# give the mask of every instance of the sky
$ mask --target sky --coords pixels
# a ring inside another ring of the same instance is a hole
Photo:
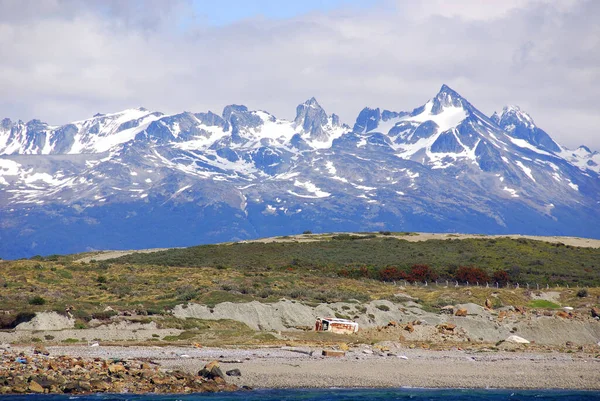
[[[35,117],[54,125],[87,118],[98,112],[107,113],[140,106],[166,113],[213,111],[220,113],[226,104],[245,104],[251,109],[266,110],[280,118],[294,119],[296,105],[314,96],[328,113],[335,113],[351,126],[360,110],[367,106],[398,111],[411,110],[435,96],[442,84],[449,85],[488,116],[511,103],[528,112],[537,124],[561,144],[573,148],[583,144],[600,151],[600,113],[597,107],[600,81],[600,1],[590,0],[457,0],[453,1],[433,0],[306,0],[298,3],[272,0],[0,0],[0,116],[27,121]]]

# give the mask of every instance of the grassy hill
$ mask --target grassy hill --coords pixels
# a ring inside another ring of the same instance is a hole
[[[418,283],[402,290],[419,298],[425,307],[433,308],[455,302],[481,302],[494,291],[497,304],[526,305],[530,299],[525,282],[533,291],[538,283],[543,290],[547,284],[572,287],[565,294],[571,304],[577,305],[576,287],[588,287],[590,297],[599,296],[600,270],[600,248],[584,248],[527,239],[489,238],[435,240],[412,242],[384,235],[344,235],[312,236],[312,242],[295,241],[242,243],[200,246],[145,254],[133,254],[112,260],[81,262],[82,254],[0,262],[0,309],[12,311],[10,315],[0,315],[0,327],[11,327],[18,312],[29,313],[42,310],[64,311],[71,304],[81,328],[93,317],[104,318],[111,312],[104,312],[107,306],[120,310],[131,310],[143,315],[160,314],[178,304],[190,301],[211,305],[226,301],[239,302],[255,300],[270,302],[284,298],[313,303],[355,300],[361,302],[376,299],[393,299],[403,282],[383,282],[382,272],[393,267],[398,272],[409,274],[415,264],[429,266],[431,274],[436,274],[439,286],[430,280],[428,288]],[[513,282],[509,290],[473,286],[466,292],[463,287],[445,286],[445,280],[455,280],[461,266],[470,266],[491,275],[498,270],[506,270]],[[517,291],[514,287],[517,281],[522,285]]]
[[[363,235],[342,234],[321,237],[315,242],[257,242],[199,246],[182,249],[176,249],[146,254],[132,254],[113,260],[114,263],[126,263],[140,265],[181,266],[196,268],[213,267],[249,271],[267,271],[287,269],[309,270],[318,275],[336,275],[342,270],[350,271],[362,268],[369,269],[369,277],[376,278],[379,270],[392,266],[408,272],[413,265],[426,265],[432,268],[441,280],[453,280],[457,269],[463,266],[477,267],[492,276],[495,271],[502,270],[508,272],[512,282],[563,285],[600,285],[600,248],[584,248],[527,239],[497,238],[432,240],[416,242],[375,234]]]

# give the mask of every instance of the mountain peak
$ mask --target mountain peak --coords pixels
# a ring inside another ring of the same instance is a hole
[[[447,85],[445,84],[443,84],[440,89],[437,96],[439,96],[443,94],[448,95],[450,95],[454,97],[461,98],[461,95]]]
[[[544,131],[536,126],[531,116],[524,111],[519,106],[513,105],[505,106],[500,114],[496,113],[492,116],[492,120],[501,128],[513,138],[524,140],[537,147],[552,152],[560,152],[560,146]]]
[[[465,108],[465,101],[462,96],[445,84],[443,84],[438,93],[433,100],[432,113],[437,114],[441,112],[444,108],[449,107],[458,107]]]
[[[315,97],[311,97],[311,98],[307,100],[298,106],[298,107],[303,106],[311,107],[313,108],[322,109],[321,105],[320,105]]]
[[[294,122],[297,126],[302,126],[303,130],[310,133],[312,137],[319,138],[324,135],[322,127],[326,125],[328,121],[328,117],[324,109],[319,104],[313,96],[312,98],[297,106],[296,111],[296,116]]]
[[[499,122],[507,118],[511,118],[513,117],[519,120],[523,124],[524,124],[530,128],[534,128],[535,124],[533,120],[529,114],[522,110],[519,106],[515,105],[507,105],[503,107],[502,113],[499,116]]]

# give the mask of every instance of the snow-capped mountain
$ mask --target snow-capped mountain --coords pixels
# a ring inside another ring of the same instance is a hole
[[[600,155],[584,147],[571,151],[559,145],[517,106],[508,106],[489,118],[445,84],[437,95],[413,111],[394,111],[366,108],[360,112],[352,129],[334,114],[328,115],[314,97],[297,107],[294,121],[279,119],[264,111],[253,111],[242,105],[228,105],[220,115],[210,112],[167,115],[142,108],[111,114],[97,114],[93,118],[60,126],[50,126],[37,120],[27,123],[4,120],[0,123],[0,258],[96,249],[177,246],[305,231],[382,230],[456,231],[461,232],[555,234],[600,237]]]

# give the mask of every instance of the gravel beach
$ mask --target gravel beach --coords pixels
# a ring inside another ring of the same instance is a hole
[[[52,355],[68,355],[72,356],[129,359],[150,359],[166,369],[181,369],[194,374],[209,361],[218,360],[223,370],[240,369],[241,377],[228,377],[228,382],[241,386],[250,386],[254,388],[364,387],[404,387],[451,388],[509,388],[522,389],[545,388],[578,389],[600,389],[600,359],[589,353],[565,353],[553,352],[535,353],[524,351],[479,352],[458,350],[439,351],[407,348],[391,346],[389,351],[381,352],[366,346],[351,349],[342,357],[321,357],[321,348],[280,348],[238,349],[175,347],[56,346],[47,348]],[[301,353],[312,351],[312,355]]]

